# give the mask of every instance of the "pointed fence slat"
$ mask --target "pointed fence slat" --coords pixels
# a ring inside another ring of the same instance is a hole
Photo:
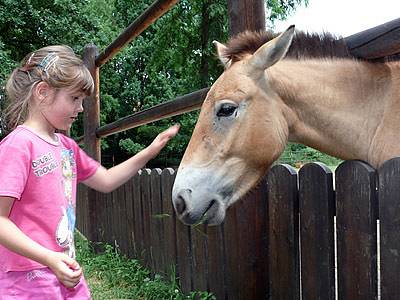
[[[400,270],[400,158],[395,158],[384,163],[382,167],[378,170],[379,174],[379,195],[380,203],[379,209],[380,223],[380,254],[381,258],[380,262],[381,268],[381,299],[399,299],[400,293],[400,286],[399,282]]]
[[[300,299],[299,276],[299,250],[298,207],[297,175],[295,170],[291,167],[287,165],[275,165],[269,172],[267,177],[268,187],[269,234],[268,254],[269,262],[269,299]]]
[[[266,245],[267,239],[265,209],[266,205],[265,196],[265,180],[263,180],[258,188],[254,189],[241,200],[228,210],[227,218],[224,225],[225,251],[226,261],[225,272],[226,284],[230,287],[226,290],[228,299],[261,299],[266,297],[267,291],[266,278],[261,275],[266,273],[267,266],[266,259]]]
[[[164,266],[162,266],[163,272],[168,274],[171,270],[171,268],[175,268],[177,262],[176,237],[176,217],[173,209],[171,197],[173,184],[176,174],[172,168],[167,168],[162,171],[161,177],[162,199],[164,230],[164,249],[161,248],[164,259]]]
[[[192,249],[192,255],[193,277],[193,290],[206,291],[208,287],[207,280],[208,274],[207,253],[206,249],[207,237],[207,227],[204,225],[200,225],[191,228],[191,235],[192,239],[191,243]]]
[[[311,163],[302,167],[299,172],[299,198],[301,253],[301,271],[302,293],[303,299],[335,299],[334,240],[334,196],[332,176],[332,172],[325,165],[316,163]]]
[[[190,227],[185,225],[177,219],[176,222],[177,251],[177,268],[178,278],[181,285],[183,291],[187,292],[192,290],[193,283],[192,276],[192,268],[193,270],[192,261],[191,236],[191,231]]]
[[[376,185],[376,174],[374,169],[364,162],[356,161],[348,161],[341,164],[336,171],[336,201],[337,223],[338,287],[338,291],[339,299],[375,299],[377,296],[377,237],[376,232],[377,210]]]
[[[224,243],[223,226],[215,226],[207,228],[207,251],[208,255],[207,259],[208,269],[208,286],[209,290],[213,292],[217,299],[225,299],[226,291],[226,256],[224,253]]]
[[[151,177],[150,179],[151,169],[143,169],[141,175],[141,186],[142,184],[141,193],[141,199],[143,223],[143,233],[144,247],[142,250],[142,254],[143,260],[146,266],[150,267],[151,265],[151,221],[150,223],[151,217],[151,209],[150,205],[151,193]]]
[[[151,196],[149,200],[151,207],[151,214],[150,218],[151,228],[151,235],[152,270],[157,273],[163,272],[162,267],[164,264],[162,254],[164,247],[164,240],[165,236],[164,231],[162,213],[161,184],[161,174],[162,170],[158,168],[151,170]]]
[[[133,184],[133,195],[134,199],[133,202],[134,224],[133,233],[134,231],[134,242],[133,240],[135,257],[142,258],[142,254],[145,248],[144,248],[143,215],[143,211],[141,199],[142,179],[141,175],[142,171],[141,170],[132,178]]]
[[[126,235],[127,241],[127,250],[126,254],[130,257],[134,257],[135,254],[134,249],[134,242],[135,238],[134,233],[134,200],[135,198],[133,197],[134,193],[133,179],[132,177],[125,185],[125,198],[126,204],[125,202],[126,215],[127,237]]]

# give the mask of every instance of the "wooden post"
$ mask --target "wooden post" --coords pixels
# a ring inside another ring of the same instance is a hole
[[[248,30],[265,30],[265,13],[264,0],[227,0],[228,7],[229,23],[229,33],[231,37],[243,31]]]
[[[86,153],[94,159],[101,162],[100,144],[100,140],[96,135],[96,130],[100,124],[100,114],[99,91],[99,69],[95,64],[95,60],[98,54],[98,50],[96,46],[91,44],[85,46],[83,53],[83,60],[90,72],[93,78],[95,87],[93,93],[84,101],[84,144]],[[96,191],[88,188],[87,193],[87,199],[80,199],[80,201],[87,201],[86,206],[88,210],[88,218],[84,227],[87,228],[87,232],[83,232],[90,241],[97,241],[97,210],[101,210],[101,207],[97,207],[96,202]]]
[[[96,46],[91,44],[85,46],[83,56],[83,60],[85,64],[89,70],[93,78],[95,86],[94,93],[87,98],[84,103],[84,139],[85,149],[86,153],[96,160],[100,162],[101,161],[100,148],[100,141],[96,135],[96,131],[100,124],[100,113],[99,90],[99,68],[95,64],[95,60],[98,54],[98,50]]]

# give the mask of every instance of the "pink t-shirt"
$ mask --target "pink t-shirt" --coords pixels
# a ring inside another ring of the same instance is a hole
[[[76,192],[77,183],[84,180],[93,175],[99,166],[98,162],[89,157],[73,140],[61,134],[57,134],[58,143],[51,143],[43,139],[25,126],[19,126],[0,142],[0,195],[13,197],[17,199],[13,205],[9,217],[28,237],[49,249],[67,254],[74,258],[75,252],[73,237],[75,222]],[[44,267],[43,265],[15,253],[0,245],[0,271],[24,271]]]

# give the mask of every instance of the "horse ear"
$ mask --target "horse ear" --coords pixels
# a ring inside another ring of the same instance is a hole
[[[229,67],[230,63],[230,58],[226,56],[226,51],[227,47],[223,44],[217,41],[213,41],[213,43],[216,48],[218,57],[221,62],[225,68],[225,69]]]
[[[291,44],[294,34],[295,27],[296,26],[292,25],[278,36],[266,43],[257,50],[250,59],[249,63],[252,68],[255,68],[260,70],[264,70],[270,67],[283,58],[286,54]]]

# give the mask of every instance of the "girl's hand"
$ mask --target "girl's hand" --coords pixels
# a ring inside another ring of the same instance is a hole
[[[79,282],[82,275],[82,270],[78,263],[73,259],[63,253],[56,252],[52,252],[49,257],[48,266],[54,273],[58,279],[62,284],[68,288],[72,288],[76,286]]]
[[[158,155],[162,148],[164,148],[168,141],[175,136],[178,132],[181,126],[177,124],[160,133],[147,148],[150,153],[151,157],[152,158],[153,158]]]

